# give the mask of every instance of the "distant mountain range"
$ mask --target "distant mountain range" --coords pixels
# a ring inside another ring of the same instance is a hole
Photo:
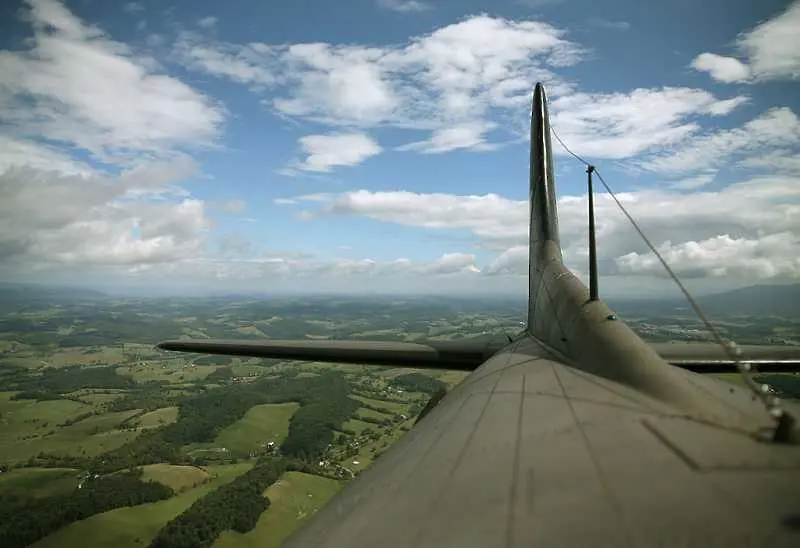
[[[756,285],[716,294],[694,297],[703,311],[709,314],[726,316],[743,314],[762,315],[773,315],[800,318],[800,283],[789,285]],[[611,303],[617,311],[623,314],[674,312],[679,309],[690,310],[690,304],[683,299],[672,298],[668,299],[615,299]]]
[[[785,285],[756,285],[711,295],[697,296],[696,300],[703,310],[709,314],[726,316],[743,314],[764,315],[775,315],[800,318],[800,284]],[[69,286],[52,286],[36,284],[0,283],[0,306],[5,310],[12,310],[29,304],[47,302],[54,304],[67,301],[86,301],[113,298],[106,293],[92,289]],[[681,310],[689,310],[690,306],[684,299],[674,298],[633,299],[611,298],[608,302],[615,310],[624,315],[671,313]],[[504,301],[524,303],[524,296],[512,300],[507,296],[480,298],[461,298],[441,297],[445,301],[464,302],[472,300],[489,301]],[[218,294],[206,298],[238,300],[257,298],[266,300],[272,298],[266,295],[244,294],[222,295]],[[371,300],[393,298],[389,295],[366,295],[360,298]],[[358,301],[360,297],[331,295],[327,298]],[[294,298],[321,299],[321,295],[298,296]],[[404,295],[403,299],[414,299],[414,296]]]

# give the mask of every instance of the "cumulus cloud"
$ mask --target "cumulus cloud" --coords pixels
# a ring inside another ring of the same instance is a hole
[[[674,245],[668,241],[661,245],[658,251],[678,275],[686,277],[723,277],[731,274],[761,280],[780,278],[800,279],[800,257],[796,254],[800,249],[800,235],[788,231],[755,238],[734,238],[727,234],[722,235],[700,241],[689,241]],[[622,274],[634,274],[666,277],[666,273],[654,254],[650,253],[630,253],[617,258],[616,261]]]
[[[771,109],[746,123],[740,128],[710,132],[688,141],[676,148],[660,153],[640,163],[644,168],[651,171],[666,173],[685,173],[690,171],[720,167],[729,162],[734,158],[746,155],[753,157],[769,153],[775,153],[775,148],[800,145],[800,119],[791,109],[784,107]]]
[[[480,136],[488,125],[490,115],[524,111],[533,81],[542,80],[550,82],[553,89],[564,85],[551,69],[577,63],[584,53],[582,48],[565,38],[565,31],[544,23],[532,21],[515,21],[482,15],[471,17],[400,44],[378,47],[316,43],[280,45],[258,43],[234,44],[210,40],[198,34],[184,33],[176,45],[175,54],[187,67],[248,85],[282,114],[334,125],[371,126],[388,124],[398,127],[434,132],[430,138],[412,142],[413,150],[427,151],[455,145],[459,148],[480,147],[485,144]],[[457,126],[459,135],[446,132]]]
[[[720,100],[709,92],[690,88],[665,88],[656,89],[636,89],[628,93],[615,93],[599,94],[575,93],[558,97],[551,102],[552,122],[559,134],[576,152],[596,158],[625,158],[637,155],[656,147],[661,148],[680,142],[701,129],[696,120],[699,115],[719,116],[727,114],[748,100],[744,97]]]
[[[350,166],[358,164],[367,159],[380,153],[382,149],[376,141],[363,133],[338,133],[327,135],[310,135],[300,138],[299,142],[307,156],[303,161],[296,164],[297,169],[320,172],[329,172],[334,166]]]
[[[107,161],[134,151],[157,154],[176,147],[208,143],[214,139],[225,114],[207,98],[177,79],[158,72],[154,60],[136,55],[128,46],[110,39],[99,28],[85,24],[55,0],[27,0],[28,18],[33,27],[34,35],[29,50],[0,52],[0,115],[9,127],[20,136],[48,135],[48,139],[84,148]]]
[[[732,57],[728,57],[710,53],[704,53],[697,56],[693,61],[691,67],[699,71],[708,72],[711,76],[715,80],[727,83],[734,82],[742,82],[748,80],[751,74],[749,66],[738,60]]]
[[[187,158],[176,158],[128,170],[115,177],[96,173],[72,175],[32,168],[12,168],[0,173],[0,249],[5,252],[0,258],[4,266],[19,266],[34,265],[40,268],[57,268],[61,264],[88,266],[106,264],[132,265],[170,261],[195,255],[201,251],[205,232],[210,226],[202,201],[188,198],[158,202],[131,198],[139,192],[167,187],[195,172],[197,166]]]
[[[656,246],[688,250],[699,241],[704,246],[734,241],[753,251],[751,255],[759,261],[718,264],[726,274],[746,277],[754,274],[755,264],[760,264],[759,276],[798,278],[800,273],[792,267],[800,253],[797,239],[800,234],[800,189],[793,178],[759,177],[719,190],[688,193],[653,189],[624,193],[617,195]],[[404,192],[374,192],[361,190],[344,193],[297,197],[291,205],[308,211],[307,220],[337,215],[361,216],[402,225],[423,227],[436,230],[460,230],[472,235],[481,247],[499,252],[483,270],[486,274],[527,275],[527,248],[528,204],[523,200],[511,200],[496,195],[466,196]],[[598,194],[596,201],[597,231],[599,259],[605,274],[630,274],[636,271],[650,272],[651,266],[646,259],[648,250],[607,194]],[[583,270],[588,253],[587,246],[586,196],[562,196],[558,202],[561,240],[567,265],[576,270]],[[722,270],[708,271],[709,275],[721,275]],[[676,254],[676,261],[688,255]],[[720,254],[720,261],[730,255]]]
[[[423,134],[398,148],[424,153],[442,153],[458,149],[493,150],[502,142],[527,138],[526,122],[532,84],[540,80],[547,84],[555,127],[578,152],[600,158],[627,158],[658,147],[674,144],[698,132],[701,116],[725,116],[749,100],[743,96],[720,98],[704,90],[683,87],[641,88],[625,93],[580,93],[572,83],[559,76],[559,69],[581,62],[588,50],[568,39],[566,30],[539,21],[516,21],[485,15],[472,16],[399,44],[379,47],[322,43],[278,44],[236,44],[214,41],[200,34],[184,33],[175,48],[175,57],[190,68],[245,84],[282,115],[336,126],[375,127],[387,125]]]
[[[77,160],[54,147],[31,140],[16,138],[9,135],[0,135],[0,173],[8,170],[13,167],[33,167],[46,170],[52,170],[69,174],[89,174],[94,170],[83,162]]]
[[[706,52],[696,56],[691,66],[697,70],[707,72],[716,80],[723,82],[761,81],[782,79],[795,80],[800,78],[800,1],[795,1],[783,12],[740,35],[736,42],[736,48],[746,62],[735,58]]]
[[[691,177],[685,178],[675,182],[671,183],[671,187],[673,188],[685,190],[691,190],[701,188],[706,186],[713,182],[717,172],[714,170],[710,170],[707,172]]]

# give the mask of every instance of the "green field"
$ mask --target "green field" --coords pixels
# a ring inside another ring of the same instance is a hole
[[[265,493],[271,502],[270,506],[260,517],[255,528],[247,533],[243,534],[232,531],[225,531],[212,546],[216,548],[276,548],[304,521],[325,505],[342,487],[342,482],[330,479],[298,472],[287,472],[279,481],[266,489]]]
[[[10,400],[12,393],[0,393],[0,463],[11,464],[25,460],[42,452],[71,455],[94,455],[119,446],[136,436],[136,432],[124,432],[115,429],[123,420],[136,412],[131,411],[92,416],[69,426],[60,427],[59,424],[85,413],[93,412],[93,406],[69,400],[59,400],[35,402],[31,400]]]
[[[118,447],[137,436],[138,432],[122,431],[116,429],[123,421],[139,412],[135,410],[91,416],[68,426],[58,427],[60,422],[93,410],[92,406],[68,400],[33,402],[29,400],[12,401],[4,399],[0,401],[1,416],[0,423],[0,462],[10,464],[21,462],[42,452],[54,454],[78,456],[93,456]]]
[[[100,390],[82,389],[65,395],[76,398],[88,404],[93,405],[97,408],[102,405],[111,402],[124,396],[125,392],[122,390],[112,390],[104,389]]]
[[[185,510],[196,500],[247,471],[252,466],[251,462],[232,465],[225,465],[207,468],[216,477],[211,481],[166,500],[142,505],[115,509],[72,524],[31,545],[37,548],[84,546],[90,538],[92,547],[101,547],[118,548],[147,546],[164,525]]]
[[[408,412],[409,404],[364,397],[362,396],[355,395],[351,397],[372,406],[386,409],[395,413],[403,413]]]
[[[154,427],[172,423],[176,421],[178,416],[178,407],[172,406],[154,410],[143,414],[136,419],[136,426],[143,428]]]
[[[391,419],[392,415],[376,411],[362,407],[358,409],[356,418],[370,418],[380,420]]]
[[[154,360],[135,365],[121,366],[117,368],[117,374],[131,376],[136,382],[141,383],[160,381],[175,383],[202,380],[215,370],[218,366],[202,365],[192,365],[190,360],[179,358],[175,358],[167,360]]]
[[[468,372],[460,371],[446,371],[437,375],[438,379],[446,384],[450,387],[454,387],[464,380],[469,374]]]
[[[78,470],[67,468],[20,468],[0,474],[0,495],[5,496],[36,498],[69,493],[77,487],[81,474]]]
[[[288,433],[289,421],[291,417],[300,405],[296,403],[286,403],[284,404],[265,404],[255,406],[248,411],[242,419],[221,431],[213,443],[212,447],[224,447],[234,454],[246,454],[260,447],[262,443],[273,441],[279,445],[285,438]]]
[[[364,430],[368,428],[374,429],[378,426],[376,425],[355,419],[347,420],[343,425],[343,429],[352,430],[357,434],[359,434]]]
[[[161,463],[157,464],[147,465],[143,467],[142,481],[153,481],[161,483],[171,488],[177,492],[182,492],[190,488],[194,487],[212,477],[206,469],[194,466],[180,465],[173,465]]]

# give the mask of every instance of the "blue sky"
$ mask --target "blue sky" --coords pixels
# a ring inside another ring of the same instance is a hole
[[[381,0],[266,2],[122,2],[31,0],[0,5],[0,193],[0,274],[6,279],[79,283],[107,287],[159,288],[163,292],[251,290],[278,291],[350,291],[525,292],[527,211],[527,114],[532,86],[539,79],[548,87],[553,125],[569,146],[598,166],[670,262],[700,292],[758,283],[782,283],[800,279],[800,216],[797,202],[800,89],[800,3],[728,1],[654,3],[565,0],[510,0],[503,2]],[[599,246],[604,288],[610,293],[658,294],[670,288],[657,264],[609,200],[598,200]],[[585,184],[583,168],[559,150],[557,162],[563,247],[568,266],[586,278]]]

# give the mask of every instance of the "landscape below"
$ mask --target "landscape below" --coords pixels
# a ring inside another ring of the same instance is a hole
[[[497,341],[520,332],[526,315],[524,300],[414,297],[289,297],[123,298],[72,289],[4,285],[0,289],[0,546],[127,546],[190,547],[276,546],[412,427],[428,402],[464,379],[465,373],[168,353],[153,347],[159,340],[184,338],[359,339],[409,341],[469,339]],[[742,344],[800,345],[799,286],[762,286],[700,299],[723,335]],[[675,301],[612,301],[619,315],[647,341],[710,341],[710,335],[684,305]],[[786,397],[800,397],[800,376],[760,375]],[[740,382],[738,375],[721,375],[727,380]]]

